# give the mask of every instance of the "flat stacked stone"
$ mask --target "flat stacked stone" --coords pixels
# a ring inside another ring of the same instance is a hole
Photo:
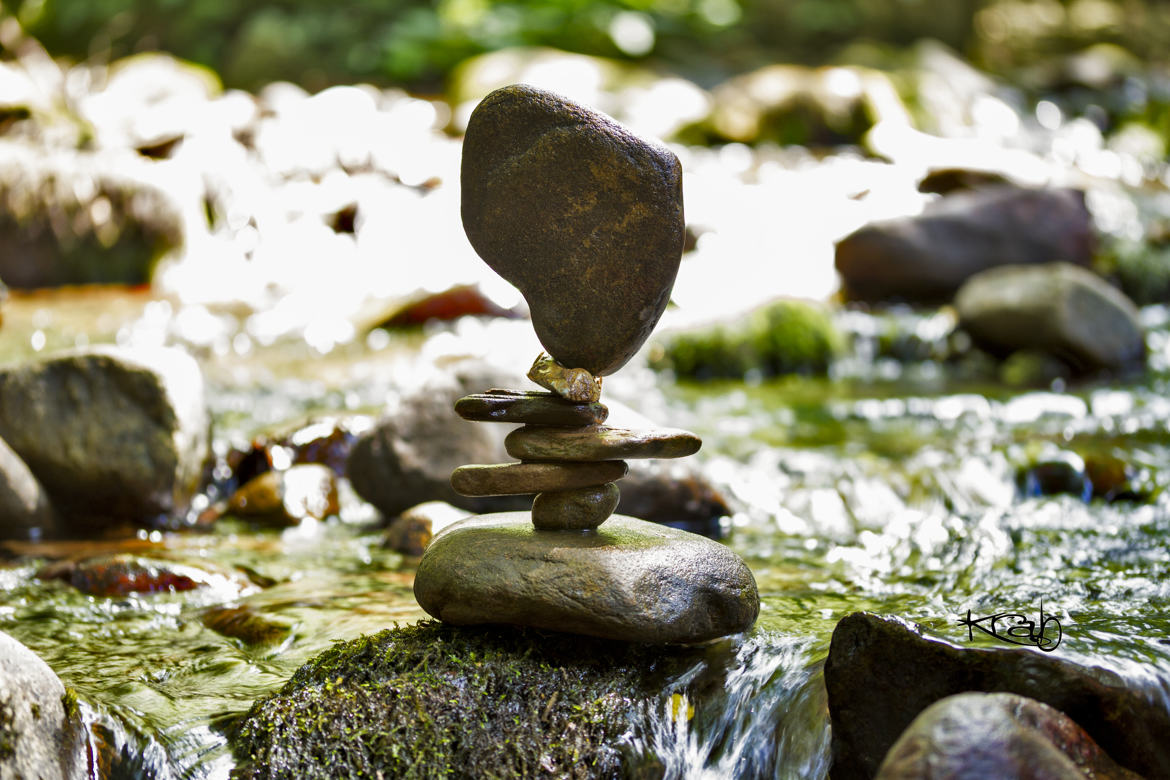
[[[683,457],[698,451],[701,441],[691,433],[674,429],[634,430],[603,425],[609,410],[599,402],[573,402],[553,393],[496,389],[465,397],[456,402],[455,411],[465,419],[476,421],[525,423],[505,439],[509,454],[520,459],[520,463],[467,465],[456,469],[450,478],[453,489],[464,496],[535,494],[532,513],[533,526],[542,530],[584,530],[597,528],[615,511],[620,495],[615,482],[627,474],[626,458]]]

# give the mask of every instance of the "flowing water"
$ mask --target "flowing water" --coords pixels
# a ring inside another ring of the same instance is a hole
[[[614,380],[607,392],[657,420],[693,430],[703,436],[702,467],[734,508],[727,542],[750,563],[763,599],[759,621],[750,635],[713,643],[699,664],[668,686],[646,726],[630,736],[629,750],[656,754],[670,777],[826,777],[830,729],[821,670],[835,622],[858,609],[903,616],[959,644],[994,644],[958,624],[961,617],[1007,611],[1058,617],[1064,638],[1053,655],[1110,668],[1170,703],[1170,495],[1163,489],[1170,477],[1170,331],[1165,310],[1147,309],[1151,370],[1136,380],[1014,391],[935,363],[895,364],[878,357],[862,336],[829,378],[789,377],[766,382],[678,385],[640,368]],[[88,544],[10,545],[0,576],[0,627],[33,649],[76,691],[112,763],[114,776],[223,778],[233,766],[225,735],[234,719],[331,643],[424,617],[412,598],[413,561],[384,549],[370,509],[344,493],[342,517],[277,531],[225,519],[212,532],[153,532]],[[398,355],[417,351],[421,337],[411,336],[395,346],[361,344],[309,361],[304,344],[207,361],[218,452],[254,432],[317,411],[375,411]],[[86,596],[64,582],[36,578],[43,564],[82,551],[125,551],[192,564],[222,575],[195,591],[112,597]],[[1100,460],[1125,466],[1128,492],[1093,498],[1091,483],[1046,496],[1037,463],[1086,464]],[[5,328],[21,336],[52,318],[54,338],[75,340],[69,316],[84,316],[71,301],[59,307],[51,299],[15,302]],[[223,605],[242,606],[277,631],[246,642],[209,629],[207,615]],[[140,323],[157,302],[134,293],[118,298],[129,323]],[[93,330],[96,341],[124,330],[112,298],[100,308],[114,319]],[[912,326],[929,331],[933,316],[911,315]],[[488,326],[480,335],[495,341],[501,332]]]

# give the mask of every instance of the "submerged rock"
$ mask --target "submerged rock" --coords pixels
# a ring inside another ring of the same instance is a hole
[[[91,777],[86,750],[84,725],[79,716],[76,700],[48,665],[28,648],[6,633],[0,631],[0,778],[37,778],[41,780],[70,780]]]
[[[57,529],[57,518],[46,492],[26,465],[4,441],[0,438],[0,539],[29,539],[36,540],[44,536],[54,534]]]
[[[699,642],[749,629],[760,609],[755,581],[749,569],[729,548],[703,537],[619,515],[612,517],[595,531],[537,531],[526,511],[472,517],[454,524],[434,539],[419,565],[414,587],[417,602],[430,614],[446,622],[463,625],[499,623],[526,626],[639,642]]]
[[[282,525],[295,525],[306,518],[324,519],[340,511],[337,487],[333,471],[327,466],[316,464],[299,464],[284,470],[266,472],[252,479],[236,491],[227,502],[228,511],[239,516],[267,521]]]
[[[411,556],[421,556],[435,535],[450,525],[469,516],[468,512],[441,501],[428,501],[409,508],[391,521],[384,532],[382,545],[387,548]]]
[[[622,740],[657,701],[666,678],[695,661],[693,650],[645,646],[527,630],[455,627],[425,622],[338,644],[301,668],[277,694],[255,703],[233,736],[238,778],[492,777],[548,777],[588,779],[628,775]]]
[[[563,366],[583,369],[596,376],[611,374],[627,362],[646,339],[666,308],[681,258],[684,234],[680,163],[671,151],[637,138],[610,119],[554,94],[522,84],[499,89],[483,99],[470,118],[464,141],[461,176],[463,225],[473,246],[490,267],[519,288],[528,302],[535,331],[548,353]]]
[[[989,186],[978,190],[954,193],[930,204],[921,215],[870,224],[841,240],[836,247],[836,265],[849,298],[872,301],[893,300],[935,302],[949,299],[970,276],[994,266],[1047,263],[1062,261],[1086,266],[1091,262],[1095,244],[1092,222],[1081,191],[1069,189],[1036,190],[1011,186]]]
[[[0,367],[0,434],[42,483],[70,530],[82,530],[116,522],[149,523],[185,510],[200,481],[209,450],[209,417],[204,402],[202,377],[197,363],[182,350],[171,348],[135,349],[101,346],[58,354],[37,362]]]
[[[1088,270],[1066,263],[1052,263],[1038,266],[1010,266],[989,270],[976,275],[963,285],[955,299],[961,326],[977,343],[990,351],[1002,354],[1019,350],[1040,350],[1056,356],[1081,373],[1103,369],[1119,371],[1141,365],[1145,357],[1144,336],[1137,309],[1125,295]]]
[[[1158,691],[1144,692],[1131,687],[1116,674],[1025,649],[963,647],[922,635],[917,627],[902,620],[855,612],[840,621],[834,632],[824,672],[831,720],[834,762],[831,772],[832,780],[871,779],[890,748],[919,713],[938,699],[967,691],[1006,692],[1034,699],[1061,711],[1083,728],[1118,764],[1149,777],[1170,776],[1170,756],[1162,747],[1170,730],[1170,719]]]
[[[232,583],[234,590],[240,590],[246,583],[228,576],[172,561],[146,558],[127,554],[120,554],[85,559],[64,561],[48,565],[36,574],[41,579],[61,579],[86,594],[102,597],[120,597],[135,593],[183,592],[218,584]]]
[[[477,425],[451,413],[456,400],[461,394],[458,388],[429,388],[405,398],[384,417],[354,441],[347,460],[346,473],[358,495],[375,506],[387,517],[392,517],[419,503],[438,500],[472,511],[487,511],[507,504],[497,497],[461,496],[451,485],[450,476],[456,468],[468,463],[491,463],[503,458],[502,431],[493,432],[495,426]],[[516,509],[524,502],[511,499],[511,506]]]
[[[1140,776],[1115,764],[1081,727],[1062,712],[1037,701],[1008,693],[964,693],[948,697],[934,703],[918,715],[885,756],[874,780],[925,780],[942,777],[999,778],[1027,778],[1061,780],[1141,780]]]

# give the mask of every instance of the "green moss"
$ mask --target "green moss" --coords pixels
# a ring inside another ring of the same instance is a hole
[[[65,686],[65,692],[62,696],[61,700],[66,720],[68,721],[76,719],[80,714],[77,694],[75,690],[69,686]]]
[[[650,701],[655,701],[667,675],[692,659],[695,651],[624,644],[575,636],[502,628],[457,628],[429,621],[338,644],[300,669],[278,694],[257,702],[234,734],[238,778],[476,777],[493,778],[544,776],[591,778],[622,776],[627,763],[619,745]]]
[[[791,374],[824,375],[835,357],[842,349],[843,340],[826,308],[813,302],[797,300],[780,300],[758,309],[736,324],[715,326],[677,333],[662,342],[651,363],[655,368],[672,370],[678,377],[691,379],[742,378],[754,373],[764,376]]]

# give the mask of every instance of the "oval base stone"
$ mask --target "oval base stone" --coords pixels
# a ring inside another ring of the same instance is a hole
[[[433,540],[420,562],[414,586],[415,599],[431,616],[456,625],[511,624],[637,642],[660,643],[700,642],[749,629],[759,613],[759,598],[753,575],[741,559],[727,547],[704,537],[617,514],[595,531],[548,531],[535,529],[527,512],[509,512],[469,517],[447,528]]]

